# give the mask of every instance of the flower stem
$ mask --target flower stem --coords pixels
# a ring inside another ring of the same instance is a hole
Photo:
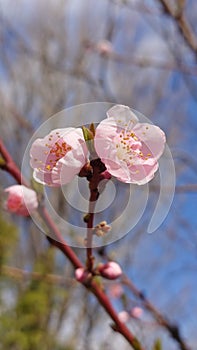
[[[103,180],[103,176],[101,175],[106,169],[105,165],[102,162],[100,158],[96,158],[98,159],[93,159],[90,161],[90,165],[92,169],[92,174],[90,178],[87,177],[87,178],[89,182],[90,195],[89,200],[89,208],[87,218],[87,243],[86,241],[87,249],[87,260],[86,264],[87,268],[90,272],[92,271],[93,267],[94,258],[92,254],[92,238],[93,233],[92,233],[94,217],[95,206],[99,196],[98,186],[100,181]]]
[[[92,254],[92,242],[93,236],[92,232],[94,219],[94,211],[96,202],[96,198],[94,199],[95,194],[91,191],[89,202],[88,218],[87,225],[87,263],[87,269],[91,272],[93,268],[94,258]]]
[[[86,244],[87,248],[87,260],[86,265],[88,270],[91,272],[93,268],[94,258],[92,254],[92,241],[93,235],[92,230],[93,228],[94,214],[96,203],[98,199],[99,195],[98,187],[99,183],[103,178],[102,174],[106,169],[105,165],[102,162],[100,158],[96,158],[98,159],[93,159],[90,161],[90,165],[92,169],[92,174],[90,178],[87,177],[87,178],[89,182],[90,195],[89,200],[89,206],[87,218],[87,240]]]

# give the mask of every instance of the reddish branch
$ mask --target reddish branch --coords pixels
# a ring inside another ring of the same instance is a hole
[[[94,294],[99,302],[103,307],[109,315],[115,324],[112,328],[116,331],[123,335],[124,337],[133,348],[135,350],[145,350],[141,345],[138,340],[126,326],[125,324],[121,322],[109,299],[103,291],[100,286],[95,283],[93,279],[88,282],[88,284],[84,284],[85,287]],[[39,209],[39,212],[47,225],[50,232],[54,238],[47,236],[48,241],[54,246],[60,249],[63,253],[70,261],[75,268],[83,267],[83,265],[74,252],[66,243],[58,229],[45,208],[42,205]],[[20,171],[15,163],[1,140],[0,141],[0,152],[5,162],[1,161],[0,166],[1,169],[6,171],[12,175],[16,181],[20,184],[28,185],[21,176]]]
[[[75,268],[83,267],[83,265],[77,256],[72,249],[67,245],[62,236],[60,232],[49,214],[44,206],[42,206],[38,209],[40,214],[44,220],[50,232],[50,233],[54,238],[54,239],[50,236],[46,236],[49,242],[54,246],[55,246],[61,250],[64,254],[72,263]]]
[[[0,154],[2,155],[3,159],[1,159],[0,167],[1,169],[6,171],[11,174],[19,184],[24,183],[22,184],[27,185],[25,179],[23,179],[20,171],[16,165],[8,151],[1,140],[0,141]]]

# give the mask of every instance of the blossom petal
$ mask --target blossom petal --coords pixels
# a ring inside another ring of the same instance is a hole
[[[54,183],[52,179],[52,172],[46,172],[42,170],[35,169],[33,173],[33,178],[39,183],[43,185],[47,185],[52,187],[56,187],[59,186],[59,183]]]
[[[130,128],[132,127],[139,121],[137,117],[131,110],[128,106],[122,105],[115,105],[106,112],[108,118],[113,118],[118,126],[124,128]]]
[[[143,185],[147,183],[151,180],[152,180],[154,176],[156,171],[158,170],[158,167],[159,165],[157,161],[156,162],[154,165],[139,165],[133,166],[129,169],[130,171],[130,179],[128,180],[123,181],[121,177],[119,180],[127,183],[131,183],[141,185]]]
[[[145,123],[139,123],[134,126],[133,130],[137,137],[141,140],[143,144],[142,149],[143,154],[146,155],[150,153],[157,159],[161,156],[164,150],[166,139],[164,132],[157,126],[151,124]]]

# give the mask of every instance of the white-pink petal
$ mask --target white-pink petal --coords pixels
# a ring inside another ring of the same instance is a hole
[[[122,105],[115,105],[106,112],[108,118],[113,118],[118,126],[124,128],[131,128],[138,122],[138,118],[137,117],[131,110],[128,106]]]
[[[142,151],[145,155],[149,153],[153,153],[152,154],[157,160],[161,156],[164,150],[166,139],[164,132],[157,126],[151,124],[145,123],[139,123],[134,126],[133,130],[137,137],[141,140],[142,140],[143,145],[142,146]]]

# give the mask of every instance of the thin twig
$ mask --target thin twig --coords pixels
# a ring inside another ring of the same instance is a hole
[[[193,50],[196,55],[197,51],[197,39],[191,27],[187,21],[185,16],[183,10],[179,11],[174,11],[167,0],[159,0],[159,1],[163,7],[164,10],[167,15],[174,19],[177,24],[178,29],[180,33],[189,47]]]
[[[22,280],[32,279],[40,281],[43,281],[43,273],[37,272],[36,271],[32,272],[11,266],[6,265],[2,265],[1,268],[1,274],[15,279]],[[44,281],[50,284],[54,284],[64,286],[69,282],[69,285],[74,284],[72,285],[76,284],[76,280],[71,278],[66,278],[56,274],[45,274],[44,277]]]
[[[150,67],[154,69],[159,69],[163,70],[179,72],[183,74],[195,76],[197,75],[197,66],[195,65],[190,65],[180,60],[178,61],[173,60],[169,61],[165,59],[156,58],[152,57],[151,58],[147,57],[139,56],[141,55],[132,54],[132,56],[126,56],[122,54],[120,54],[114,51],[113,51],[108,54],[107,56],[107,54],[101,59],[109,60],[112,62],[118,63],[122,63],[129,66],[129,65],[133,65],[138,67],[142,69],[145,68]],[[96,44],[90,41],[89,40],[86,44],[87,48],[92,50],[92,52],[95,52],[99,54],[99,52],[98,48]]]
[[[94,217],[94,213],[96,202],[99,196],[98,187],[101,178],[100,177],[100,173],[101,173],[103,169],[101,169],[102,164],[100,160],[96,160],[92,160],[91,162],[92,170],[92,176],[89,182],[90,195],[89,202],[89,208],[87,224],[87,270],[92,271],[93,266],[94,258],[92,254],[92,239],[93,233],[92,233]]]

